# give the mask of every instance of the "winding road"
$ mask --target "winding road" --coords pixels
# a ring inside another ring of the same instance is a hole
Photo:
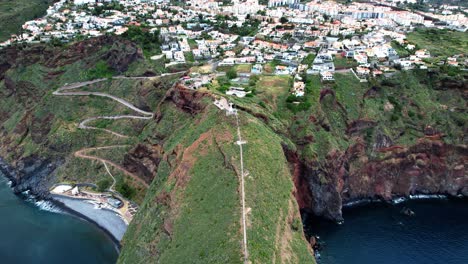
[[[108,94],[100,92],[74,91],[72,91],[89,85],[99,83],[109,79],[102,78],[90,81],[67,84],[53,92],[53,95],[60,96],[97,96],[109,98],[123,105],[140,114],[141,115],[128,115],[106,116],[100,116],[88,118],[80,122],[78,126],[81,129],[91,129],[104,131],[112,134],[116,136],[124,138],[128,138],[128,136],[109,130],[110,129],[99,128],[87,125],[89,122],[94,121],[100,119],[112,120],[125,119],[133,119],[148,120],[153,118],[154,114],[151,112],[149,112],[139,109],[129,102],[121,98]],[[132,77],[116,76],[111,79],[149,79],[154,77]]]
[[[135,106],[131,103],[121,98],[105,93],[100,92],[78,91],[74,91],[80,88],[94,84],[103,82],[109,80],[106,78],[95,79],[95,80],[66,84],[53,92],[53,95],[58,96],[94,96],[105,97],[113,100],[136,112],[136,115],[97,116],[88,118],[82,121],[78,125],[78,129],[100,130],[121,138],[128,138],[128,136],[118,133],[108,129],[95,127],[94,126],[86,125],[90,122],[101,119],[110,120],[128,119],[149,120],[154,117],[154,113],[145,111]],[[116,182],[107,165],[110,165],[124,173],[143,185],[147,188],[149,185],[142,179],[114,162],[97,156],[89,155],[88,152],[95,150],[111,149],[115,148],[128,147],[128,145],[114,145],[108,146],[90,148],[86,148],[79,150],[74,153],[75,157],[86,159],[99,161],[103,163],[108,173],[113,178],[113,183],[110,189],[111,191]],[[168,73],[153,77],[137,77],[115,76],[110,79],[116,80],[120,79],[141,80],[151,79],[180,74],[185,72],[177,72],[175,73]]]

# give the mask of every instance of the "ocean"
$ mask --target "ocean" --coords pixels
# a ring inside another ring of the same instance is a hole
[[[468,264],[468,201],[464,199],[443,199],[441,200],[413,200],[395,205],[388,205],[379,203],[360,206],[344,209],[343,216],[345,220],[344,224],[340,225],[326,221],[309,218],[305,225],[308,234],[319,235],[322,246],[318,263],[325,264],[407,264]],[[413,217],[406,215],[401,212],[403,208],[410,208],[414,213]]]
[[[27,201],[14,195],[7,184],[7,180],[0,174],[0,263],[4,264],[17,263],[46,263],[50,264],[59,263],[80,263],[95,264],[115,263],[118,256],[118,251],[112,240],[101,230],[92,224],[65,213],[48,202],[35,202],[31,200]]]

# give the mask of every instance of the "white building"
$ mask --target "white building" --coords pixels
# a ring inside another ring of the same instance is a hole
[[[248,94],[252,92],[248,91],[250,92],[246,92],[244,88],[240,87],[230,87],[230,89],[225,93],[228,95],[233,95],[238,97],[241,98],[245,97]]]
[[[268,7],[275,7],[288,5],[292,5],[299,4],[300,0],[269,0],[268,5]]]
[[[81,5],[85,4],[94,3],[97,1],[95,0],[74,0],[74,4],[77,5]]]

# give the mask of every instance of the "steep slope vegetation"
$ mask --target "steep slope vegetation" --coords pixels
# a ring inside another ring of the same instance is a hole
[[[147,127],[153,135],[149,139],[148,144],[160,146],[164,151],[157,170],[155,180],[149,190],[141,211],[136,217],[123,240],[124,248],[119,262],[124,263],[145,262],[182,263],[188,260],[194,263],[242,263],[241,215],[239,189],[240,166],[239,149],[234,143],[236,139],[236,126],[235,117],[226,115],[212,104],[211,94],[185,90],[179,86],[168,94],[167,100],[161,104],[157,123],[152,127]],[[246,182],[247,230],[249,258],[253,263],[312,263],[313,259],[306,241],[304,240],[298,207],[292,194],[294,188],[286,159],[282,150],[283,140],[270,129],[253,116],[244,113],[240,114],[241,128],[247,143],[244,154],[245,166],[248,171]]]
[[[0,41],[3,41],[9,38],[11,34],[19,34],[23,23],[29,20],[35,19],[42,16],[46,13],[47,8],[57,0],[0,0]]]
[[[95,119],[85,124],[99,129],[80,129],[79,124],[90,117],[124,115],[131,114],[127,107],[103,96],[68,96],[53,94],[57,89],[67,84],[120,74],[135,75],[159,75],[144,59],[140,49],[132,43],[118,38],[103,37],[60,47],[40,46],[18,46],[1,50],[0,63],[1,121],[0,156],[12,167],[16,192],[31,189],[33,194],[45,197],[52,183],[67,182],[99,184],[109,178],[100,158],[117,165],[151,185],[148,190],[116,167],[109,168],[118,181],[116,186],[125,185],[129,197],[142,205],[123,242],[121,263],[149,262],[180,263],[190,259],[197,263],[242,262],[241,208],[239,190],[240,164],[238,146],[234,144],[236,139],[236,120],[226,115],[213,105],[213,94],[188,90],[181,86],[171,88],[176,76],[141,80],[125,79],[111,79],[81,87],[76,91],[105,93],[123,99],[146,111],[156,112],[154,120],[115,120]],[[246,182],[247,230],[249,259],[255,262],[314,263],[311,250],[303,234],[298,206],[293,195],[294,190],[289,165],[281,147],[289,143],[254,116],[241,112],[240,121],[243,135],[248,142],[244,150],[245,166],[249,173]],[[96,157],[95,161],[83,156]]]
[[[237,144],[237,122],[233,116],[227,116],[213,104],[214,98],[224,96],[214,85],[202,91],[191,91],[180,85],[173,86],[178,76],[153,78],[148,80],[111,79],[84,87],[82,91],[98,91],[124,99],[143,111],[155,113],[152,120],[93,120],[86,124],[100,130],[79,129],[78,123],[91,116],[130,115],[129,108],[101,96],[54,96],[53,91],[68,83],[122,74],[131,75],[159,75],[158,68],[146,61],[137,45],[119,38],[101,37],[63,47],[33,46],[17,46],[0,51],[0,154],[15,170],[16,191],[32,188],[34,194],[46,196],[51,183],[59,181],[100,183],[107,174],[101,163],[78,157],[83,153],[111,161],[149,185],[148,189],[113,168],[128,196],[142,205],[122,242],[121,263],[183,263],[189,261],[196,263],[237,263],[243,261],[240,180],[240,153]],[[247,237],[249,260],[253,263],[314,263],[312,252],[303,234],[300,213],[309,211],[333,220],[342,220],[341,211],[343,204],[365,198],[389,200],[394,197],[418,193],[468,194],[466,134],[466,77],[463,72],[425,71],[413,70],[361,83],[351,74],[337,73],[335,83],[321,83],[318,76],[305,76],[307,95],[298,105],[289,97],[292,78],[263,75],[254,82],[255,96],[243,98],[229,98],[238,106],[241,135],[247,142],[244,149]],[[124,146],[109,149],[101,146]]]
[[[388,200],[396,196],[406,196],[417,193],[439,193],[452,195],[467,194],[468,179],[465,166],[467,160],[466,137],[466,103],[467,77],[461,72],[452,77],[440,70],[395,72],[392,76],[373,79],[368,83],[359,83],[352,74],[337,74],[335,83],[321,83],[318,76],[306,76],[307,101],[299,105],[287,104],[288,89],[279,89],[275,84],[277,77],[263,77],[257,84],[257,97],[234,100],[245,110],[260,118],[278,133],[291,139],[295,147],[285,149],[290,162],[295,163],[295,181],[298,192],[297,197],[301,209],[335,220],[342,220],[341,209],[344,203],[370,198]]]

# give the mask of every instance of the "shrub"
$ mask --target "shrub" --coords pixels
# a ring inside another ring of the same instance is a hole
[[[129,199],[132,199],[136,193],[136,190],[129,185],[123,180],[119,180],[116,186],[117,193],[118,192],[123,196]]]
[[[226,75],[229,79],[233,79],[237,78],[237,73],[235,69],[233,68],[229,69],[226,73]]]
[[[88,79],[108,78],[111,78],[114,74],[115,73],[113,69],[111,69],[105,61],[101,60],[96,63],[95,67],[91,69],[86,72],[86,75]]]
[[[103,192],[105,191],[110,187],[111,183],[109,179],[103,179],[97,182],[98,190],[99,192]]]

